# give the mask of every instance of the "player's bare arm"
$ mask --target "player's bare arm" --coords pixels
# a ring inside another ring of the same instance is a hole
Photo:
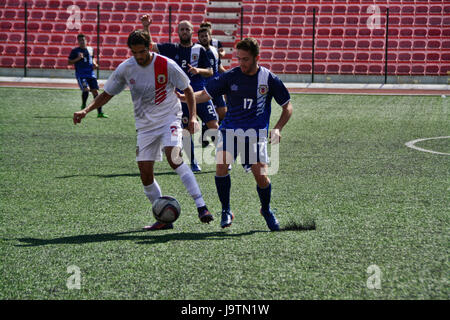
[[[152,24],[152,20],[149,15],[143,15],[140,20],[143,26],[143,30],[149,35],[150,39],[150,47],[151,51],[158,53],[159,53],[159,51],[156,43],[152,41],[152,37],[150,31],[150,25]]]
[[[70,60],[69,58],[68,63],[71,65],[76,63],[84,58],[84,57],[83,53],[80,52],[77,58]]]
[[[199,125],[197,120],[196,105],[196,101],[194,92],[191,86],[190,86],[184,90],[184,96],[183,94],[185,101],[183,101],[187,104],[190,118],[189,117],[188,128],[189,132],[192,134],[199,130]]]
[[[200,74],[202,77],[206,77],[207,78],[213,76],[213,69],[211,68],[202,68],[192,67],[189,63],[188,65],[189,69],[188,72],[194,75]]]
[[[198,91],[194,92],[195,102],[198,103],[204,103],[210,100],[211,98],[205,90],[201,90],[203,91]],[[177,95],[181,102],[187,103],[186,96],[177,92]]]
[[[220,58],[223,59],[225,57],[226,53],[224,48],[219,48],[218,51]]]
[[[281,138],[281,132],[283,128],[289,120],[292,114],[293,109],[290,101],[283,105],[282,108],[282,112],[278,121],[272,130],[271,129],[269,135],[270,139],[270,143],[276,144],[280,142]]]
[[[87,107],[80,111],[74,113],[73,117],[73,121],[75,125],[81,122],[81,121],[87,114],[88,113],[101,107],[107,103],[109,102],[109,101],[113,96],[105,92],[103,92],[94,99]]]
[[[219,70],[218,68],[219,73],[224,73],[228,70],[227,69],[226,70],[222,64],[220,65],[219,66]]]

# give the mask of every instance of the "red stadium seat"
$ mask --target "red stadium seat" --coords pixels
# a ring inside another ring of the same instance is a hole
[[[273,52],[269,50],[264,50],[266,51],[262,51],[260,54],[261,59],[266,60],[272,60],[272,58]]]
[[[340,69],[340,65],[335,63],[327,63],[326,68],[326,73],[331,74],[338,74]]]
[[[114,5],[114,3],[109,1],[101,1],[100,6],[100,8],[101,10],[110,11],[113,9]]]
[[[19,47],[15,45],[11,44],[5,47],[4,52],[7,55],[16,55],[18,53],[19,49]]]
[[[268,48],[272,49],[274,46],[274,40],[270,39],[263,39],[261,44],[261,48]]]
[[[343,74],[353,74],[354,70],[354,65],[352,64],[342,64],[340,69],[340,73]]]
[[[333,51],[328,53],[328,59],[326,60],[333,61],[340,61],[341,59],[341,53],[339,52],[335,52]]]
[[[284,69],[284,64],[282,63],[273,63],[271,66],[271,71],[275,73],[283,73]]]
[[[121,29],[121,26],[117,24],[108,24],[107,31],[108,34],[115,33],[120,33]]]
[[[115,51],[115,56],[123,58],[127,58],[129,54],[129,50],[127,49],[121,48],[117,48]]]
[[[40,68],[42,64],[42,59],[40,58],[33,57],[28,60],[28,67],[33,68]]]
[[[101,56],[108,57],[113,57],[114,55],[114,49],[110,48],[103,48],[101,51]]]
[[[273,54],[273,59],[276,60],[285,60],[286,58],[286,52],[284,51],[275,51]]]
[[[141,12],[145,13],[149,13],[153,11],[153,7],[154,7],[152,2],[142,2],[141,5]]]
[[[301,63],[298,68],[298,72],[301,73],[310,73],[312,69],[312,68],[311,64],[303,63]]]
[[[60,48],[56,46],[49,46],[46,51],[47,55],[54,56],[58,56],[60,52]]]
[[[43,61],[42,67],[45,68],[49,69],[53,69],[56,68],[56,60],[53,58],[45,58]]]
[[[49,0],[47,4],[47,7],[53,9],[58,9],[60,6],[60,1],[53,0]]]
[[[284,49],[288,47],[288,40],[284,39],[277,39],[275,42],[274,48],[277,49]]]
[[[291,39],[293,40],[289,40],[288,47],[288,48],[293,49],[297,49],[301,48],[301,40],[295,39]]]
[[[58,34],[52,34],[50,38],[49,43],[60,44],[63,42],[63,36]]]
[[[286,64],[285,68],[285,72],[288,73],[294,73],[294,74],[298,72],[298,64],[288,63],[290,64]]]
[[[138,2],[128,2],[127,5],[127,11],[139,11],[140,9],[141,4]]]
[[[278,17],[276,16],[268,16],[266,17],[261,17],[266,25],[277,25],[278,23]],[[258,19],[255,19],[255,23],[257,23]]]
[[[286,59],[289,60],[299,60],[300,56],[300,53],[297,51],[289,51],[287,54],[287,55]]]
[[[67,59],[61,58],[62,59],[57,59],[56,66],[56,68],[60,69],[67,68],[68,68],[69,65],[68,64]]]
[[[371,64],[370,64],[368,68],[368,72],[369,74],[380,75],[384,72],[384,66],[380,64],[375,64],[377,65]]]

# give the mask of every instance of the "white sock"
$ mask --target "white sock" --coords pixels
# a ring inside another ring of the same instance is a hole
[[[193,173],[189,167],[184,163],[174,170],[180,176],[181,180],[185,187],[188,192],[194,200],[196,204],[197,208],[204,206],[205,206],[205,203],[203,198],[199,187],[195,177]]]
[[[145,194],[152,204],[157,199],[162,196],[161,190],[156,180],[154,180],[153,184],[147,185],[149,186],[144,186],[144,192]]]

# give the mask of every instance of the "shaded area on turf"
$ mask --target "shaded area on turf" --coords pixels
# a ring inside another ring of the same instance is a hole
[[[138,177],[141,175],[138,173],[126,173],[122,174],[108,174],[88,175],[71,175],[54,177],[57,179],[63,179],[79,177],[93,177],[106,178],[127,177]],[[169,171],[171,172],[155,172],[154,174],[155,176],[172,175],[178,175],[173,171]],[[204,174],[215,173],[215,171],[200,171],[202,172],[198,172],[194,173],[197,175],[200,174]]]
[[[204,233],[192,232],[185,232],[160,235],[149,235],[147,231],[139,229],[122,232],[79,235],[49,239],[27,238],[21,238],[15,239],[25,244],[15,245],[18,247],[29,247],[59,244],[79,244],[114,241],[123,241],[127,240],[136,241],[143,241],[137,244],[148,244],[165,243],[171,241],[187,241],[210,240],[225,240],[250,235],[261,232],[268,232],[264,231],[256,230],[243,233],[237,233],[235,234],[223,232],[208,232]],[[131,236],[132,233],[143,233],[144,231],[147,235],[135,235]]]

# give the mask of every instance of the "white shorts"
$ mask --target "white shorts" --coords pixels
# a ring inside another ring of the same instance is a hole
[[[165,147],[177,147],[182,148],[182,134],[181,121],[177,119],[176,121],[166,126],[154,130],[138,132],[137,136],[136,155],[136,161],[162,161],[162,152]]]

